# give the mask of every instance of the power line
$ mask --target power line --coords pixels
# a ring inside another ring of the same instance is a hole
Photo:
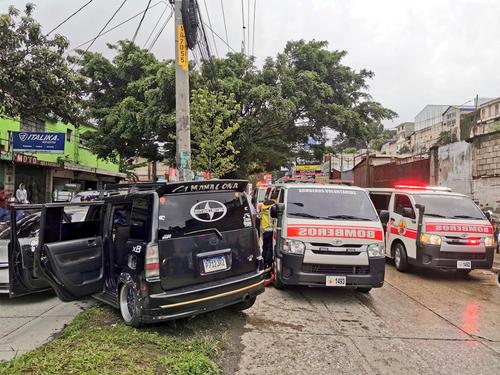
[[[109,24],[127,1],[128,0],[123,0],[123,1],[118,8],[113,14],[111,17],[101,29],[97,35],[96,36],[89,45],[85,50],[86,53],[92,46],[97,39],[98,39]]]
[[[244,7],[244,0],[241,0],[242,19],[242,30],[243,34],[242,47],[242,53],[245,53],[245,24]]]
[[[144,49],[145,47],[149,41],[151,37],[156,29],[159,23],[166,11],[168,7],[167,5],[166,5],[163,11],[160,15],[158,19],[150,33],[147,39],[144,44]]]
[[[211,29],[212,29],[212,25],[208,9],[207,5],[206,0],[204,0],[204,4],[207,15],[208,21]],[[216,55],[219,56],[219,55],[214,35],[212,31],[212,35],[215,51],[216,51]]]
[[[83,5],[69,16],[61,22],[46,34],[46,36],[48,36],[57,29],[68,21],[74,16],[81,11],[93,1],[94,0],[89,0],[88,2]]]
[[[133,37],[132,39],[132,43],[135,43],[135,40],[142,25],[142,23],[148,10],[151,3],[151,0],[148,0],[148,3],[145,9],[138,25],[135,32]]]
[[[225,40],[213,30],[211,29],[210,28],[207,24],[203,22],[204,26],[206,26],[212,32],[213,32],[216,37],[220,40],[232,51],[236,53],[237,51],[230,46],[226,40]]]
[[[141,15],[144,12],[142,11],[132,16],[113,27],[107,30],[100,35],[100,37],[104,36],[105,35],[119,27],[127,23]],[[70,52],[71,52],[93,41],[94,39],[93,37],[85,42],[82,43],[70,50]],[[166,3],[163,1],[159,1],[151,6],[150,9],[151,9],[162,3]]]
[[[252,56],[255,56],[255,29],[256,11],[256,4],[257,0],[254,0],[253,20],[253,28],[252,45]]]
[[[247,55],[250,55],[250,0],[247,0]]]
[[[148,51],[151,51],[154,46],[165,28],[174,14],[174,10],[172,9],[170,14],[167,18],[163,25],[161,27],[148,48]]]
[[[227,45],[229,40],[228,38],[228,34],[226,20],[225,13],[224,9],[223,0],[220,0],[222,11],[224,25],[226,40],[227,41],[226,43]],[[229,53],[229,50],[228,51]]]

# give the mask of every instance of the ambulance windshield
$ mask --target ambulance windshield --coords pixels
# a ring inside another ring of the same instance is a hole
[[[425,211],[424,216],[430,216],[457,219],[487,220],[486,219],[481,211],[470,198],[466,197],[441,194],[413,194],[416,204],[421,204],[425,206]]]
[[[287,209],[287,216],[326,220],[368,221],[377,221],[378,217],[374,208],[366,192],[358,190],[339,189],[327,188],[292,188],[288,190]]]

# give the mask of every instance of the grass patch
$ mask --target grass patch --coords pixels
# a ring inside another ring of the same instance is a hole
[[[58,337],[37,349],[9,361],[0,363],[0,374],[140,374],[172,374],[205,375],[220,374],[220,369],[212,359],[218,356],[222,343],[217,336],[196,336],[186,339],[169,335],[161,335],[148,329],[142,330],[131,328],[122,323],[116,313],[105,307],[92,307],[78,315],[73,322],[64,329]]]

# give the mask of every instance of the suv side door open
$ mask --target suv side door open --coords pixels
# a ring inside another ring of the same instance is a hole
[[[9,264],[13,271],[10,277],[11,297],[27,294],[52,287],[60,299],[64,301],[72,301],[101,291],[103,286],[103,274],[104,268],[101,230],[100,209],[103,203],[93,203],[82,206],[91,206],[87,212],[94,215],[88,220],[71,222],[64,207],[80,207],[83,205],[53,204],[37,205],[41,210],[39,242],[31,247],[31,255],[21,250],[16,231],[11,232],[10,255],[11,260]],[[31,276],[17,272],[15,267],[19,268],[19,263],[14,260],[20,258],[27,268],[28,263],[32,268]],[[30,279],[35,279],[38,283],[30,283]],[[95,213],[96,209],[92,209],[93,206],[97,207],[97,216]],[[12,244],[16,244],[13,249]]]

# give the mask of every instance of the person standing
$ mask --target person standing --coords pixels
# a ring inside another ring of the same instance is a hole
[[[273,262],[273,251],[272,247],[273,243],[273,223],[272,219],[270,215],[270,211],[271,207],[275,204],[274,200],[270,199],[266,199],[262,204],[261,213],[261,217],[260,228],[262,235],[262,250],[263,248],[262,254],[264,261],[265,268],[271,267]]]
[[[16,203],[21,204],[25,204],[29,203],[27,195],[27,191],[26,191],[24,183],[20,183],[19,187],[16,192]]]

